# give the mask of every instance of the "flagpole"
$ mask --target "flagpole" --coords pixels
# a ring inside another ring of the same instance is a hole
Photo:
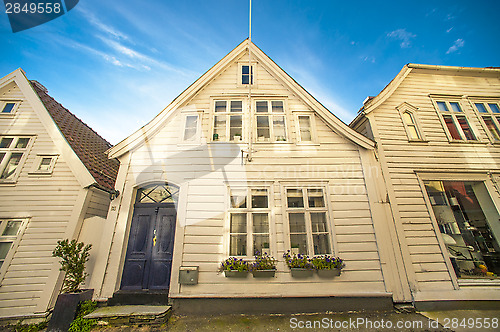
[[[252,107],[251,92],[251,88],[253,81],[253,72],[251,62],[251,36],[252,14],[252,0],[249,0],[249,28],[248,47],[249,67],[248,102],[248,106],[249,110],[248,114],[249,120],[249,139],[247,159],[248,163],[252,161],[253,129],[253,116]]]

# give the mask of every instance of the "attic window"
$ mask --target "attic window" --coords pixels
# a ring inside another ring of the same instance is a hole
[[[14,114],[18,107],[19,103],[18,101],[0,101],[0,115],[9,115]]]
[[[8,137],[4,136],[0,138],[0,182],[14,182],[19,174],[23,163],[26,158],[26,154],[30,140],[30,137],[18,137],[14,136]]]
[[[36,167],[29,173],[32,174],[52,174],[58,156],[56,155],[37,155],[34,163],[34,167]]]
[[[249,84],[249,82],[251,82],[250,84],[253,84],[253,74],[254,70],[253,69],[253,65],[251,68],[251,74],[250,71],[250,66],[246,65],[242,65],[242,74],[241,79],[242,79],[241,83],[244,84]]]

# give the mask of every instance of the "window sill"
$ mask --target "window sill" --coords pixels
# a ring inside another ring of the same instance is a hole
[[[12,180],[8,181],[2,180],[0,180],[0,186],[14,186],[16,185],[16,181]]]
[[[16,114],[17,113],[0,113],[0,118],[14,118]]]
[[[408,140],[409,143],[429,143],[429,140]]]
[[[254,144],[293,144],[292,142],[288,141],[255,141]]]
[[[33,172],[29,172],[28,175],[31,176],[51,176],[53,172],[52,171],[48,172],[37,171]]]
[[[470,140],[464,141],[466,140],[449,140],[449,143],[452,144],[481,144],[485,145],[489,143],[490,142],[484,141],[480,141],[478,140],[474,141]]]
[[[500,278],[496,277],[497,278],[481,278],[473,279],[475,278],[467,279],[460,279],[459,277],[458,282],[459,286],[463,287],[480,286],[500,286]]]
[[[322,145],[320,143],[310,142],[297,142],[296,145],[299,146],[318,146]]]

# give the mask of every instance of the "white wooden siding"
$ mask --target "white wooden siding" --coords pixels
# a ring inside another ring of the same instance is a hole
[[[52,250],[55,248],[57,241],[64,238],[69,220],[74,211],[77,199],[83,190],[62,156],[59,157],[51,175],[36,175],[28,174],[32,169],[37,154],[60,154],[38,117],[16,85],[13,82],[0,90],[0,97],[14,98],[23,100],[14,117],[0,117],[0,135],[33,135],[34,143],[22,168],[20,175],[15,185],[0,184],[0,218],[28,218],[29,222],[11,261],[7,263],[6,272],[0,280],[0,317],[29,315],[48,308],[50,297],[55,281],[50,278],[59,266],[56,259],[51,257]],[[42,295],[49,292],[49,296]]]
[[[382,146],[396,201],[391,202],[400,214],[404,237],[403,242],[407,244],[411,258],[413,271],[408,270],[409,275],[414,275],[417,282],[416,289],[421,291],[444,290],[452,290],[453,286],[443,256],[433,229],[428,211],[423,199],[423,194],[414,171],[439,171],[451,174],[467,171],[497,171],[500,166],[500,147],[489,143],[487,136],[469,102],[465,98],[460,101],[476,136],[483,142],[449,143],[447,137],[428,94],[437,94],[463,96],[500,96],[500,80],[496,77],[470,76],[466,74],[432,71],[428,70],[413,70],[388,99],[370,114],[379,134],[377,141]],[[417,113],[428,143],[409,143],[401,118],[395,108],[403,102],[407,102],[417,107]]]
[[[291,296],[295,295],[320,296],[340,294],[385,293],[386,289],[383,278],[358,147],[348,140],[332,131],[319,116],[315,115],[318,144],[307,146],[297,145],[296,117],[292,115],[293,111],[311,110],[281,82],[271,76],[264,66],[257,65],[257,85],[251,89],[255,95],[272,96],[281,96],[287,106],[287,142],[269,143],[254,143],[252,161],[242,166],[240,154],[229,164],[227,158],[195,158],[196,151],[186,151],[196,147],[179,144],[180,125],[184,122],[180,113],[175,116],[145,144],[132,152],[125,182],[117,183],[117,188],[124,186],[124,193],[132,193],[137,185],[151,181],[180,181],[189,184],[182,187],[187,191],[186,210],[178,221],[183,232],[181,239],[184,243],[176,243],[178,260],[174,259],[170,296]],[[328,201],[331,211],[330,224],[334,235],[335,253],[346,260],[346,268],[341,277],[332,281],[316,278],[303,280],[293,279],[283,261],[282,255],[287,248],[288,224],[283,210],[282,186],[293,182],[297,185],[325,185],[329,192]],[[228,227],[226,209],[226,178],[231,183],[240,181],[267,186],[271,189],[271,232],[272,254],[280,261],[276,278],[269,280],[250,278],[243,281],[225,277],[217,272],[220,262],[227,257]],[[238,66],[235,62],[180,108],[203,111],[202,122],[202,135],[208,142],[212,136],[212,100],[226,95],[239,95],[244,101],[247,88],[236,85]],[[108,268],[101,297],[110,297],[119,286],[119,277],[113,274],[121,274],[118,257],[122,259],[127,241],[127,229],[130,222],[132,200],[126,201],[124,197],[116,221],[118,225],[108,263]],[[199,284],[194,286],[179,286],[176,277],[181,266],[200,266]],[[218,170],[208,173],[209,166]],[[245,149],[247,144],[241,144],[241,148]]]

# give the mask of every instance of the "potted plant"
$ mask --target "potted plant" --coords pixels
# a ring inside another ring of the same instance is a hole
[[[219,269],[220,272],[224,272],[226,278],[227,277],[246,278],[249,270],[249,266],[248,262],[247,262],[242,259],[238,259],[234,257],[230,257],[223,261],[220,266]]]
[[[345,265],[342,259],[338,257],[337,258],[327,255],[317,256],[312,258],[311,262],[317,272],[319,277],[326,278],[332,278],[340,275],[342,269]]]
[[[78,304],[82,301],[87,301],[92,299],[93,291],[92,289],[83,290],[79,288],[88,275],[85,271],[85,263],[89,260],[91,245],[87,245],[74,239],[70,241],[67,239],[56,242],[58,243],[51,256],[61,258],[60,262],[61,266],[60,271],[65,272],[62,288],[62,293],[58,296],[47,331],[67,331],[71,323],[75,317]]]
[[[309,257],[307,255],[297,254],[291,254],[289,249],[283,256],[287,265],[290,268],[292,277],[297,278],[302,278],[311,277],[313,274],[313,266],[310,261]]]
[[[270,278],[275,276],[276,270],[276,260],[274,257],[270,256],[265,252],[261,253],[257,250],[255,253],[255,261],[250,265],[250,269],[252,273],[254,278]]]

